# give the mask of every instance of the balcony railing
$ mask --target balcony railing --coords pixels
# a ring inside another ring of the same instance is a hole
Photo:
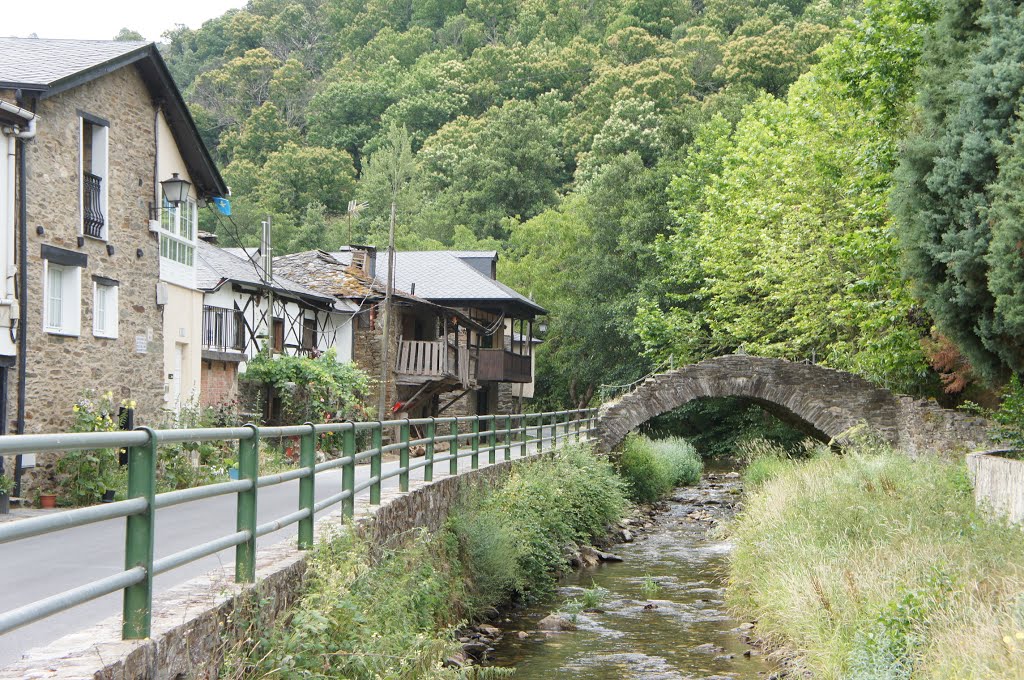
[[[502,349],[478,349],[479,355],[477,371],[477,379],[481,381],[491,381],[521,383],[532,382],[532,365],[530,356],[522,355]]]
[[[464,347],[456,347],[443,340],[435,341],[400,341],[395,367],[401,382],[419,383],[447,378],[453,379],[463,385],[469,386],[475,379],[473,368],[474,359],[471,349]]]
[[[85,235],[97,238],[103,238],[104,217],[102,206],[102,178],[87,172],[83,174],[83,231]]]
[[[245,325],[240,312],[234,310],[205,306],[203,313],[203,349],[215,351],[230,352],[242,352],[245,345]]]

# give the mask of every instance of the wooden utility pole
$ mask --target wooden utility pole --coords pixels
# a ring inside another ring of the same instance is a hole
[[[389,353],[390,345],[389,338],[393,292],[394,286],[395,254],[396,200],[393,195],[390,212],[388,249],[387,254],[388,268],[382,329],[383,333],[382,342],[382,362],[379,401],[378,417],[384,419],[389,372]]]

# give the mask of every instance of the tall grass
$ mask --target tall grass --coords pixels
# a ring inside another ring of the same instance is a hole
[[[699,481],[703,470],[703,464],[699,455],[687,440],[675,437],[653,440],[641,435],[630,434],[625,441],[622,454],[618,457],[617,466],[619,473],[627,482],[632,499],[638,502],[654,502],[678,486],[693,484]]]
[[[553,592],[558,570],[565,566],[564,545],[588,541],[605,532],[608,524],[620,518],[626,507],[625,487],[608,462],[582,447],[565,449],[558,457],[520,464],[496,490],[468,496],[452,514],[443,530],[433,534],[414,532],[399,547],[381,552],[346,532],[318,545],[310,561],[305,590],[287,620],[265,632],[252,625],[247,640],[226,655],[226,678],[348,678],[354,680],[384,678],[491,678],[509,674],[501,669],[445,669],[441,662],[461,647],[454,641],[454,627],[485,609],[515,598],[531,599]]]
[[[823,447],[807,460],[787,460],[765,455],[773,469],[749,493],[745,509],[733,527],[736,543],[728,595],[731,604],[745,617],[758,620],[758,632],[794,653],[803,670],[815,678],[854,680],[895,680],[917,678],[1024,678],[1024,540],[1020,529],[990,519],[976,509],[964,465],[932,459],[914,460],[880,445],[862,445],[838,457]]]

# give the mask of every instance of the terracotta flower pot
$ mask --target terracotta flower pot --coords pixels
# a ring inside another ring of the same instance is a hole
[[[56,508],[56,494],[40,494],[39,499],[41,508]]]

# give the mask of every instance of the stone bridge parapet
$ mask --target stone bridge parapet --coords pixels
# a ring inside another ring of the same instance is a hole
[[[649,378],[633,391],[603,406],[599,415],[598,434],[602,448],[607,451],[617,447],[628,433],[654,417],[700,398],[738,397],[756,403],[785,422],[820,440],[842,443],[856,427],[864,427],[914,455],[931,451],[958,452],[986,447],[990,444],[988,436],[989,424],[982,418],[942,408],[933,402],[895,394],[851,373],[811,364],[743,355],[728,355],[707,360]]]

